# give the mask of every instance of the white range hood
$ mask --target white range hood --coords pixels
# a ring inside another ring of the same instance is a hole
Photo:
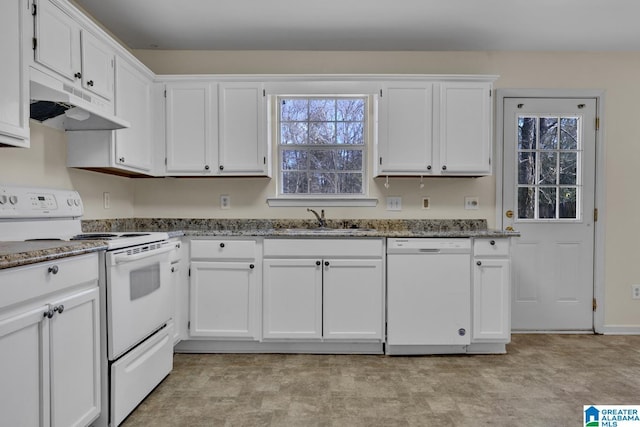
[[[30,68],[30,83],[31,119],[36,120],[45,125],[65,130],[113,130],[131,127],[128,122],[105,111],[101,106],[104,102],[97,96],[67,84],[35,68]]]

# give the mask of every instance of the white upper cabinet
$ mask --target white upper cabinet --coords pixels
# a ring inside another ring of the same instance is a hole
[[[29,3],[24,0],[0,1],[0,52],[2,52],[2,61],[0,61],[0,109],[0,146],[5,145],[21,147],[29,147],[29,113],[28,70],[25,55],[26,49],[25,45],[26,41],[23,18],[28,12]]]
[[[270,170],[266,120],[266,103],[261,83],[236,83],[208,81],[183,81],[167,83],[166,88],[166,175],[219,176],[226,175],[255,176],[267,176]]]
[[[491,136],[491,94],[492,80],[490,81],[424,81],[390,82],[382,85],[378,108],[378,137],[374,176],[474,176],[491,175]]]
[[[267,144],[266,108],[264,92],[262,83],[220,83],[218,92],[219,102],[218,116],[219,120],[219,173],[223,175],[267,175],[269,168]]]
[[[414,82],[395,82],[384,86],[381,92],[378,114],[379,131],[378,138],[378,155],[375,162],[377,175],[394,175],[427,174],[431,173],[433,166],[433,156],[432,152],[433,138],[433,123],[432,116],[433,94],[432,83]]]
[[[440,135],[439,139],[440,151],[440,169],[442,174],[491,175],[491,119],[491,85],[483,82],[448,82],[440,84]]]
[[[52,0],[38,0],[34,2],[35,18],[35,38],[34,42],[35,50],[34,61],[55,72],[73,84],[111,101],[113,97],[114,73],[114,60],[115,54],[108,44],[99,39],[86,30]]]

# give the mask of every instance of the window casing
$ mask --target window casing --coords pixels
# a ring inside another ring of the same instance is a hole
[[[369,96],[281,95],[276,98],[278,119],[277,124],[278,158],[278,195],[288,197],[360,197],[366,195],[367,172],[366,174],[368,128]]]

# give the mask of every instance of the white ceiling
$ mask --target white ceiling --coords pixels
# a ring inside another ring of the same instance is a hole
[[[486,50],[596,51],[640,51],[640,1],[636,0],[188,0],[73,0],[92,15],[132,49],[277,50],[403,50],[436,51]]]

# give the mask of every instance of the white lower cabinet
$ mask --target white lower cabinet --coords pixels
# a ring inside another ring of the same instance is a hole
[[[384,316],[384,276],[382,264],[382,242],[378,240],[324,240],[302,239],[266,240],[265,245],[263,296],[264,301],[263,324],[263,339],[294,340],[298,339],[317,340],[382,341]]]
[[[14,268],[0,271],[0,281],[3,285],[3,297],[0,306],[0,384],[11,386],[0,387],[0,411],[3,425],[20,426],[86,426],[100,415],[99,326],[99,312],[97,278],[98,274],[97,254]]]
[[[256,253],[256,241],[217,240],[192,240],[191,245],[189,337],[206,337],[210,338],[256,340],[260,339],[260,287],[261,270]]]
[[[509,249],[509,239],[475,239],[474,244],[473,277],[473,331],[472,342],[476,343],[489,342],[509,342],[510,338],[510,272]]]

